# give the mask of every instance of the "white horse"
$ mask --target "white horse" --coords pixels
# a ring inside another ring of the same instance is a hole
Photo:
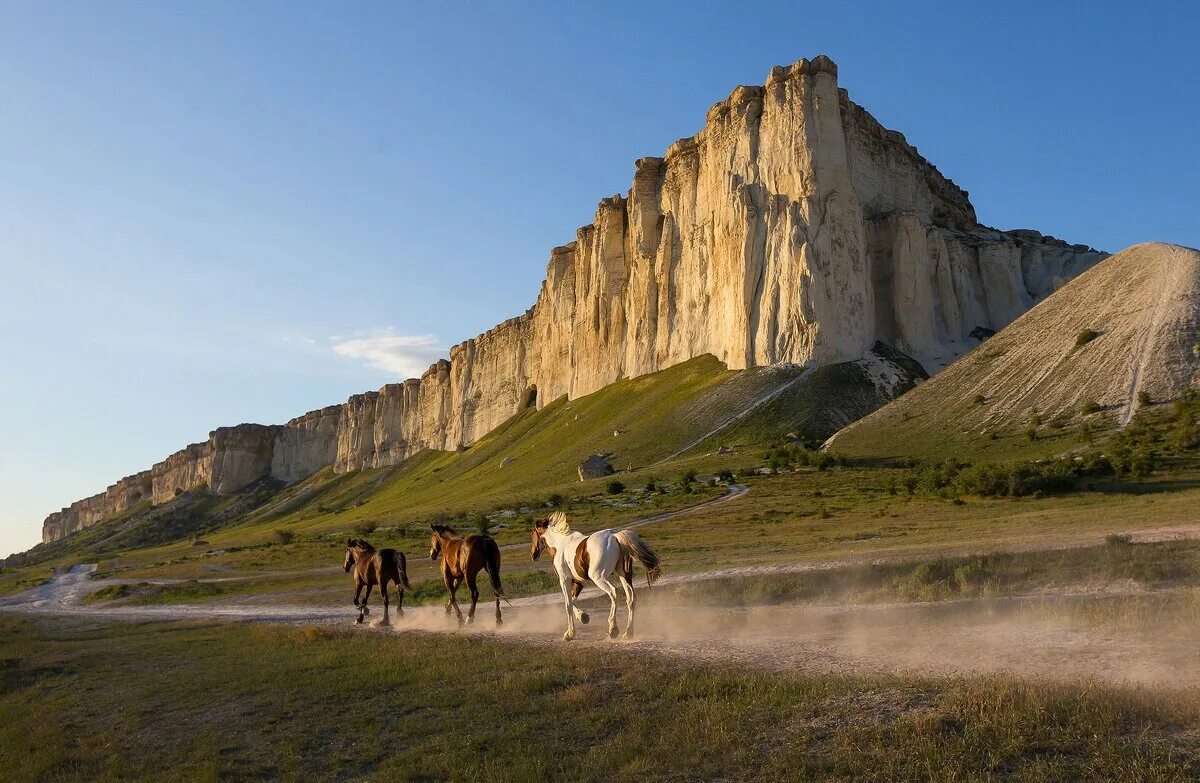
[[[565,600],[567,624],[564,640],[575,638],[575,618],[586,625],[590,617],[574,604],[586,581],[590,579],[610,597],[609,638],[616,638],[618,634],[616,619],[618,592],[609,577],[616,571],[626,595],[629,619],[622,638],[631,638],[634,618],[635,596],[632,581],[633,560],[637,560],[647,571],[648,587],[661,575],[659,556],[632,530],[601,530],[588,536],[570,529],[565,513],[560,511],[552,514],[548,519],[536,521],[532,532],[531,557],[536,561],[544,549],[550,552]]]

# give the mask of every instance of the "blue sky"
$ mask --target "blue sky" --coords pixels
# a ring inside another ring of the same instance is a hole
[[[154,462],[220,425],[251,421],[273,423],[418,372],[448,347],[531,305],[551,247],[570,240],[602,197],[628,190],[634,161],[700,129],[706,109],[740,83],[761,84],[771,66],[826,52],[839,63],[841,86],[971,193],[982,222],[1004,228],[1028,227],[1113,251],[1151,238],[1198,246],[1200,75],[1193,58],[1200,14],[1187,3],[1006,3],[985,11],[973,3],[454,3],[32,3],[0,1],[0,408],[0,554],[34,544],[45,514]]]

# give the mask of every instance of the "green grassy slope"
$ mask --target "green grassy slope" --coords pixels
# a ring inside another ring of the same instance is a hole
[[[814,446],[850,423],[877,410],[889,401],[889,396],[873,381],[866,362],[851,361],[814,368],[797,377],[795,382],[784,387],[779,394],[702,442],[698,448],[711,450],[721,445],[749,447],[782,442],[792,436]],[[895,394],[904,394],[927,376],[918,363],[878,343],[875,348],[877,366],[897,375]]]

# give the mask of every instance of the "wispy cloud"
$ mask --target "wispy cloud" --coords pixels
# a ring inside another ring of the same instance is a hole
[[[434,361],[447,355],[448,349],[440,345],[433,335],[408,336],[394,334],[390,328],[386,332],[370,336],[339,341],[332,344],[332,351],[339,356],[361,360],[369,367],[405,377],[419,377]]]

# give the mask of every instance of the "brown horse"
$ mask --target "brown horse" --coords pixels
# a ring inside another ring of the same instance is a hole
[[[406,561],[404,553],[388,548],[376,551],[366,540],[350,538],[347,543],[345,554],[344,569],[348,574],[354,568],[356,589],[353,603],[360,612],[356,623],[362,623],[364,618],[369,612],[367,603],[374,585],[379,585],[383,598],[385,613],[381,624],[389,624],[389,597],[387,587],[389,581],[396,584],[398,592],[398,615],[402,615],[404,591],[413,589],[406,574]],[[359,596],[365,586],[367,591],[360,604]]]
[[[450,596],[446,608],[447,615],[453,609],[456,613],[460,624],[464,622],[462,613],[457,603],[455,595],[457,588],[466,580],[471,596],[471,604],[466,622],[473,622],[479,594],[476,582],[478,571],[487,569],[495,597],[497,626],[502,624],[500,598],[507,600],[500,582],[500,551],[496,543],[490,536],[479,534],[461,536],[448,526],[433,524],[432,529],[430,559],[435,562],[441,559],[441,572]]]

